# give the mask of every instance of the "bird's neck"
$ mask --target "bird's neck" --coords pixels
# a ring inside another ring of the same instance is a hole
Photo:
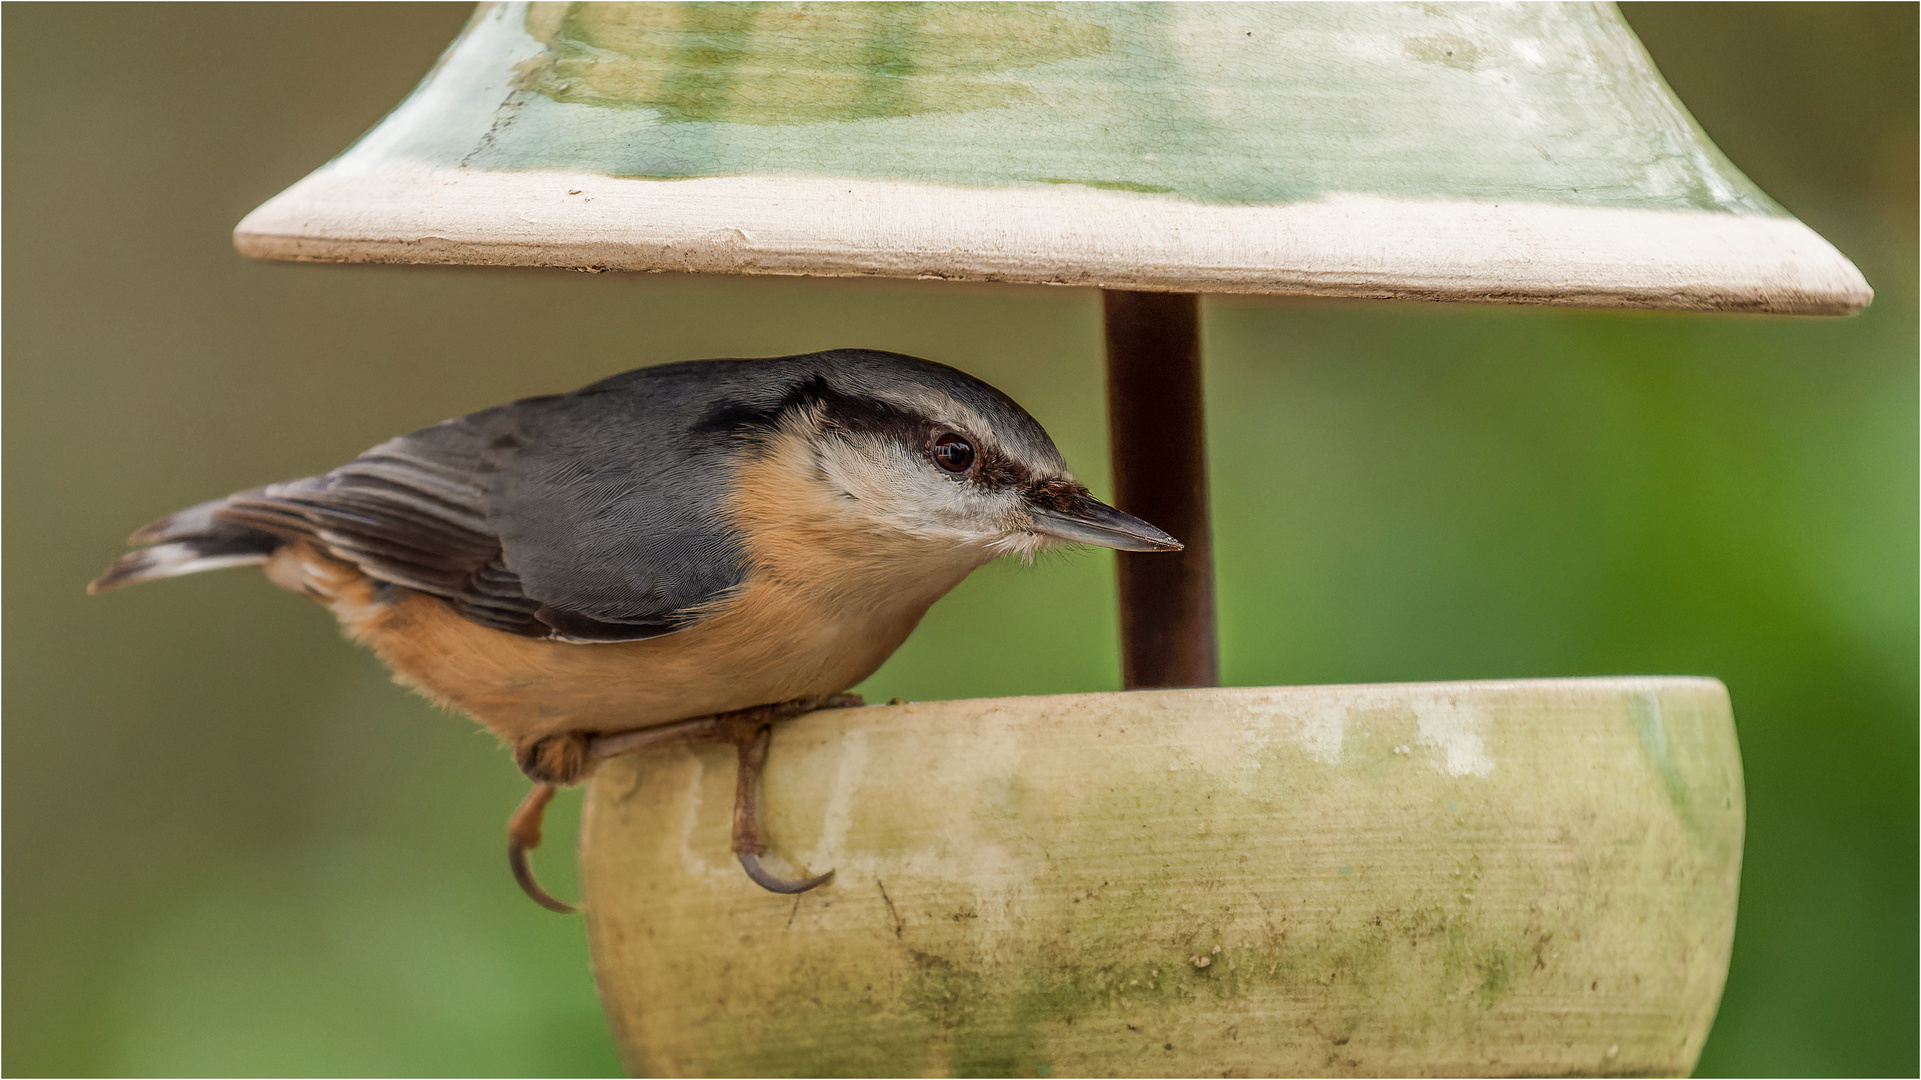
[[[917,614],[998,553],[985,543],[971,543],[940,535],[915,533],[868,513],[847,495],[822,482],[809,456],[776,451],[749,461],[737,474],[729,512],[748,555],[749,579],[844,603],[856,609],[913,608]]]

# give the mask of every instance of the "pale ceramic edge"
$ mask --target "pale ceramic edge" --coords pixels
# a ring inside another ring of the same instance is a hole
[[[1294,695],[1300,696],[1399,693],[1423,697],[1437,692],[1471,694],[1524,692],[1545,690],[1626,692],[1689,688],[1707,690],[1728,697],[1727,687],[1718,677],[1690,675],[1615,675],[1407,682],[1208,687],[1085,692],[1047,695],[1014,695],[997,698],[933,699],[907,702],[914,705],[965,704],[982,708],[1003,702],[1051,702],[1066,704],[1078,699],[1104,699],[1118,696],[1178,699],[1185,697],[1210,697]],[[809,714],[825,718],[833,713]]]
[[[370,173],[325,167],[250,213],[235,229],[235,246],[248,257],[302,261],[539,266],[589,270],[959,279],[1158,290],[1839,315],[1868,305],[1873,292],[1858,270],[1829,243],[1795,218],[1345,196],[1283,206],[1219,206],[1065,185],[990,189],[822,178],[722,177],[660,181],[547,171],[509,173],[414,165]]]

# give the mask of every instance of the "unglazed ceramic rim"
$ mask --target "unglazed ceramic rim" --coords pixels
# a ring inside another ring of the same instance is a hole
[[[235,230],[235,245],[249,257],[309,261],[535,266],[572,269],[979,280],[1157,290],[1843,315],[1867,305],[1873,293],[1852,263],[1794,218],[1550,205],[1397,200],[1353,195],[1279,207],[1208,206],[1078,187],[975,189],[926,184],[798,178],[724,177],[655,181],[544,171],[498,172],[398,163],[375,174],[321,170],[247,216]]]

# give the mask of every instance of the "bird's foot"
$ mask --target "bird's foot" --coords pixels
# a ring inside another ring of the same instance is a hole
[[[860,695],[838,694],[819,698],[807,698],[699,717],[673,723],[617,732],[595,734],[589,738],[587,753],[590,765],[623,754],[672,746],[720,744],[741,745],[751,741],[763,726],[816,711],[865,705]]]
[[[564,732],[516,748],[517,763],[536,784],[510,818],[508,856],[515,879],[530,898],[550,910],[569,913],[578,909],[548,894],[533,875],[527,854],[540,843],[543,813],[559,787],[584,781],[598,763],[613,756],[673,746],[728,744],[737,746],[737,785],[732,847],[749,879],[769,891],[786,894],[805,892],[831,880],[833,872],[794,881],[779,878],[762,866],[759,858],[768,850],[758,826],[758,789],[771,737],[772,723],[820,710],[864,705],[859,695],[841,694],[772,704],[649,727],[609,733]]]
[[[768,851],[758,823],[758,790],[771,740],[771,724],[761,724],[749,741],[737,743],[737,781],[732,833],[732,848],[747,876],[767,891],[783,894],[796,894],[808,891],[825,883],[834,876],[831,870],[821,875],[791,881],[777,877],[761,865],[760,856]]]
[[[527,854],[540,843],[545,808],[558,790],[552,783],[537,783],[516,809],[509,822],[509,861],[515,880],[528,896],[543,907],[559,913],[574,913],[577,907],[550,895],[534,877]]]

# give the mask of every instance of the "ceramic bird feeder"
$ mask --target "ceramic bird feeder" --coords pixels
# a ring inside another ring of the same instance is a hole
[[[1187,542],[1182,554],[1119,555],[1125,685],[1136,692],[932,703],[815,713],[779,729],[765,782],[767,822],[778,846],[839,877],[798,900],[760,892],[726,857],[732,772],[711,749],[610,760],[591,782],[580,857],[596,976],[630,1067],[662,1074],[1686,1073],[1716,1011],[1732,936],[1743,822],[1739,758],[1725,689],[1710,679],[1595,679],[1324,688],[1206,689],[1218,683],[1201,404],[1198,293],[1217,292],[1846,315],[1872,298],[1857,269],[1731,166],[1677,101],[1618,12],[1606,4],[484,4],[419,89],[357,145],[244,218],[234,236],[245,255],[278,259],[981,280],[1093,286],[1104,289],[1117,504]]]

